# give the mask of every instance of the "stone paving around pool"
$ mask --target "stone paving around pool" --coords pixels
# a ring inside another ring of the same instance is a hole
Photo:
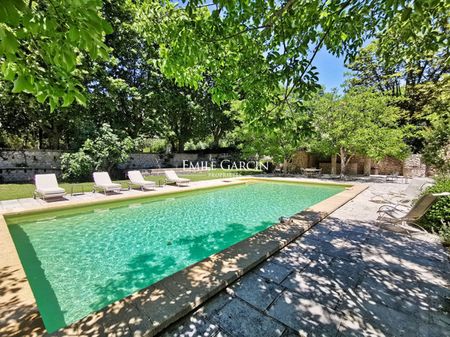
[[[368,184],[357,183],[352,186],[344,184],[345,190],[294,215],[290,223],[279,223],[219,252],[119,301],[113,303],[56,332],[51,336],[115,336],[153,336],[199,306],[233,282],[301,235],[312,226],[368,188]],[[182,188],[167,186],[152,192],[128,191],[118,194],[105,196],[87,195],[83,199],[75,197],[47,203],[36,200],[34,204],[15,204],[19,207],[0,211],[0,336],[22,337],[20,336],[35,337],[48,336],[40,316],[29,285],[12,240],[5,220],[2,214],[7,215],[32,213],[38,211],[59,210],[68,207],[75,207],[87,205],[100,205],[105,202],[136,200],[145,196],[167,195],[176,191],[190,191],[198,189],[246,183],[239,179],[228,179],[197,182]],[[305,179],[290,178],[278,179],[285,181],[301,182]]]
[[[194,182],[190,183],[190,185],[186,187],[181,187],[173,185],[165,185],[156,187],[154,190],[142,191],[136,188],[129,190],[125,188],[119,192],[110,192],[106,195],[101,192],[94,193],[90,190],[82,193],[76,193],[72,195],[69,190],[68,192],[63,198],[49,199],[45,201],[41,199],[32,197],[26,198],[7,200],[0,201],[0,213],[15,212],[19,212],[34,209],[40,209],[48,207],[71,205],[82,202],[90,203],[88,202],[109,201],[118,200],[136,197],[146,197],[165,193],[185,191],[198,188],[205,188],[220,185],[224,185],[224,180],[231,182],[240,181],[236,178],[232,178],[230,179],[218,179]]]
[[[431,235],[407,235],[380,229],[375,226],[377,204],[369,201],[373,193],[402,191],[406,185],[392,184],[375,184],[303,235],[214,297],[194,312],[163,331],[160,336],[262,337],[321,336],[420,336],[439,337],[450,336],[450,289],[449,285],[450,269],[447,250]]]

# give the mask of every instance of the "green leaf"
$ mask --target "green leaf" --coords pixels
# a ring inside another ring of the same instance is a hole
[[[59,101],[57,97],[50,97],[49,102],[50,107],[50,111],[53,112],[58,105]]]
[[[49,95],[43,92],[39,92],[36,96],[37,101],[42,104],[43,103],[44,103],[48,96]]]
[[[24,92],[28,92],[32,91],[32,85],[28,77],[24,75],[19,75],[15,81],[14,80],[14,85],[12,91],[14,93]]]
[[[63,102],[62,107],[67,107],[71,105],[75,99],[75,97],[72,93],[68,93],[63,96]]]
[[[6,30],[5,30],[4,34],[4,38],[1,41],[1,46],[4,52],[7,53],[13,54],[18,50],[19,44],[15,36],[10,31]]]
[[[71,50],[66,48],[62,54],[62,59],[65,66],[65,69],[69,72],[73,70],[75,68],[76,64],[76,57],[75,53]]]
[[[85,106],[86,106],[86,97],[81,93],[76,91],[73,93],[76,100],[80,105]]]
[[[2,71],[4,75],[4,78],[9,81],[13,81],[15,79],[16,73],[15,67],[13,64],[5,62],[2,66]]]
[[[0,15],[1,21],[3,21],[11,25],[15,26],[19,24],[21,15],[19,9],[24,9],[24,4],[22,0],[2,0],[1,2],[0,11]]]
[[[78,28],[74,26],[73,26],[69,29],[68,33],[68,37],[71,42],[78,42],[80,38],[80,34]]]

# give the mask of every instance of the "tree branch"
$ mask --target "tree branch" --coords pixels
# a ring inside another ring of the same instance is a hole
[[[294,82],[292,87],[288,94],[289,95],[291,94],[295,87],[303,78],[306,73],[310,67],[318,52],[321,48],[323,44],[325,39],[328,35],[330,31],[333,26],[335,20],[333,20],[331,24],[327,28],[318,43],[314,49],[313,53],[308,62],[305,68],[298,79]],[[351,1],[346,1],[341,8],[337,13],[337,15],[341,14],[344,9],[350,5]]]
[[[226,40],[232,38],[250,31],[269,28],[273,26],[274,19],[281,16],[281,15],[292,7],[297,0],[288,0],[285,5],[280,8],[274,13],[271,15],[267,22],[262,25],[255,27],[245,27],[247,28],[241,31],[222,38],[209,41],[210,42],[216,42]],[[210,5],[203,5],[205,7]]]

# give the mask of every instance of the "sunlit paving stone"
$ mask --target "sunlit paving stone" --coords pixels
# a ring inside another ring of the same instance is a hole
[[[234,299],[213,316],[214,321],[218,323],[225,331],[229,331],[232,335],[236,335],[245,337],[262,336],[272,337],[273,336],[281,336],[286,328],[283,325],[258,311],[245,302],[239,299]]]
[[[290,328],[300,333],[306,333],[309,335],[320,336],[321,334],[326,335],[331,335],[336,334],[339,324],[340,318],[337,312],[320,303],[320,298],[318,301],[311,299],[306,299],[290,291],[286,290],[281,295],[268,310],[268,315],[282,322]]]
[[[280,284],[284,289],[265,310],[256,304],[255,297],[270,293],[272,288],[266,285],[259,287],[260,280],[251,274],[243,276],[232,288],[239,289],[240,295],[233,290],[231,296],[238,296],[265,315],[283,324],[286,328],[284,336],[330,336],[343,337],[347,336],[376,337],[418,336],[441,337],[450,336],[448,270],[447,253],[438,243],[416,239],[401,234],[378,229],[370,220],[346,220],[343,215],[338,218],[334,216],[326,219],[255,269],[256,274]],[[364,193],[353,200],[352,208],[367,202]],[[225,331],[230,322],[216,322]],[[347,205],[339,209],[336,213],[346,214]],[[273,297],[268,295],[264,304],[268,303]],[[222,310],[214,310],[216,316]],[[377,211],[375,205],[371,211]],[[237,331],[234,336],[240,336]]]
[[[242,299],[255,307],[260,310],[265,310],[278,296],[282,292],[282,287],[281,287],[267,279],[253,273],[249,273],[247,276],[237,281],[231,288],[231,289],[236,295]]]
[[[269,261],[266,261],[257,267],[256,272],[258,274],[271,281],[279,284],[280,283],[292,272],[292,269],[289,269],[285,267],[280,264]]]

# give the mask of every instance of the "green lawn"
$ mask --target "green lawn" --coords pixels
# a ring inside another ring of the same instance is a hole
[[[34,184],[0,184],[0,200],[6,200],[32,197],[35,189]],[[260,173],[260,171],[246,171],[224,170],[213,170],[211,171],[186,175],[178,175],[181,177],[191,179],[192,181],[213,180],[211,179],[228,178],[243,175],[248,175]],[[60,183],[60,186],[65,189],[67,193],[71,193],[73,187],[75,192],[79,192],[82,188],[85,192],[92,191],[93,187],[93,182],[84,182],[82,183],[77,183],[73,184],[69,183]],[[157,182],[164,183],[164,176],[149,176],[145,179]],[[125,187],[127,187],[127,181],[125,180],[114,181],[120,183]]]

